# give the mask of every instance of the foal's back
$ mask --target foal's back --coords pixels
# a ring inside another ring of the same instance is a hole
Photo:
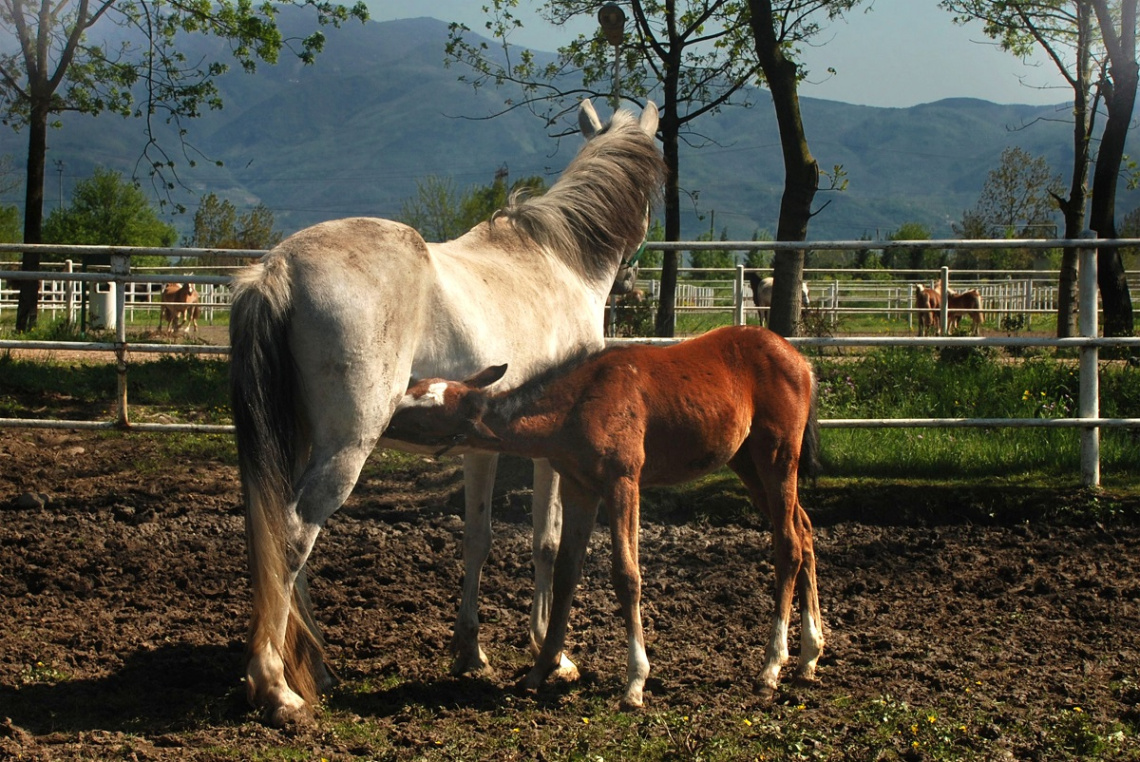
[[[808,422],[813,381],[810,365],[788,342],[766,328],[741,326],[722,328],[669,347],[636,345],[598,355],[586,382],[591,389],[580,399],[580,419],[584,434],[614,465],[640,469],[640,484],[671,484],[692,479],[726,464],[750,436],[760,438],[766,446],[778,450],[793,444],[789,457],[798,457],[800,442]]]

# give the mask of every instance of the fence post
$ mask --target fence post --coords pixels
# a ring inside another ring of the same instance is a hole
[[[1098,334],[1097,283],[1096,248],[1081,248],[1079,254],[1079,328],[1081,336],[1087,338],[1096,338]],[[1080,418],[1099,418],[1099,406],[1098,348],[1094,346],[1081,346],[1079,357],[1079,404],[1078,413]],[[1080,452],[1082,484],[1087,487],[1097,487],[1100,483],[1099,443],[1099,427],[1091,426],[1081,429]],[[1081,234],[1081,239],[1095,239],[1097,234],[1091,230]]]
[[[117,378],[117,392],[119,413],[118,424],[123,428],[129,427],[127,396],[126,329],[126,313],[125,309],[127,294],[127,278],[116,278],[115,299],[115,308],[117,322],[115,347]],[[130,255],[111,253],[111,271],[113,275],[124,276],[130,275]]]
[[[68,326],[73,326],[75,323],[75,281],[69,279],[65,283],[64,287],[66,306],[66,321]],[[65,262],[65,271],[69,274],[74,273],[74,261],[68,258]]]
[[[945,336],[948,334],[948,304],[950,291],[949,290],[949,268],[943,265],[940,275],[942,296],[941,296],[939,312],[940,330],[940,335]]]
[[[737,264],[735,269],[734,292],[734,325],[741,326],[745,324],[744,291],[744,268],[743,264]]]

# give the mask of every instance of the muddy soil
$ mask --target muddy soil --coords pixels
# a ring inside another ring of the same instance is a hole
[[[279,742],[279,732],[263,727],[247,706],[240,678],[248,599],[237,471],[220,456],[173,448],[168,438],[139,435],[0,431],[0,759],[185,759],[246,758]],[[812,713],[811,726],[840,736],[873,719],[845,714],[845,706],[910,706],[977,714],[970,729],[986,756],[1045,760],[1059,719],[1079,711],[1086,728],[1118,733],[1114,755],[1134,760],[1140,716],[1140,530],[1136,505],[1114,505],[1115,522],[1068,521],[1057,503],[1072,496],[1028,490],[955,492],[821,486],[804,493],[814,519],[827,644],[817,686],[787,685],[776,701]],[[580,688],[551,687],[536,699],[516,695],[512,685],[529,661],[524,639],[532,586],[525,464],[508,462],[495,508],[495,545],[483,582],[483,642],[499,671],[486,681],[448,678],[446,651],[461,584],[459,474],[457,461],[374,456],[370,476],[329,524],[311,562],[312,595],[343,685],[328,700],[330,709],[389,725],[394,738],[415,706],[454,723],[465,721],[460,713],[539,701],[552,714],[580,712],[575,702],[621,697],[624,641],[608,579],[608,538],[599,526],[573,617],[572,656],[585,672]],[[741,490],[716,484],[678,500],[670,493],[649,493],[641,543],[652,711],[764,712],[751,697],[771,617],[771,547],[764,521],[748,512]],[[369,756],[369,748],[323,731],[319,725],[289,738],[321,759]]]

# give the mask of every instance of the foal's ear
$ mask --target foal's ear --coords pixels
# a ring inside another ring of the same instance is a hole
[[[481,371],[474,376],[464,381],[464,385],[474,388],[484,388],[498,381],[505,375],[508,365],[503,363],[502,365],[490,366]]]
[[[643,131],[652,138],[656,136],[659,120],[659,112],[657,107],[653,101],[647,101],[646,105],[640,117],[639,123]]]
[[[588,140],[598,133],[602,128],[602,124],[590,100],[585,98],[581,103],[578,116],[579,126],[583,136]]]

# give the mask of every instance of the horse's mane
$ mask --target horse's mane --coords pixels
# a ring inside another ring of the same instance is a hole
[[[647,209],[659,194],[665,175],[665,164],[653,138],[645,133],[632,113],[623,109],[615,113],[611,121],[585,144],[554,185],[542,196],[527,197],[525,189],[513,193],[506,206],[497,212],[492,221],[502,218],[510,221],[539,244],[559,253],[585,277],[594,278],[609,277],[615,251],[632,252],[642,242]]]

